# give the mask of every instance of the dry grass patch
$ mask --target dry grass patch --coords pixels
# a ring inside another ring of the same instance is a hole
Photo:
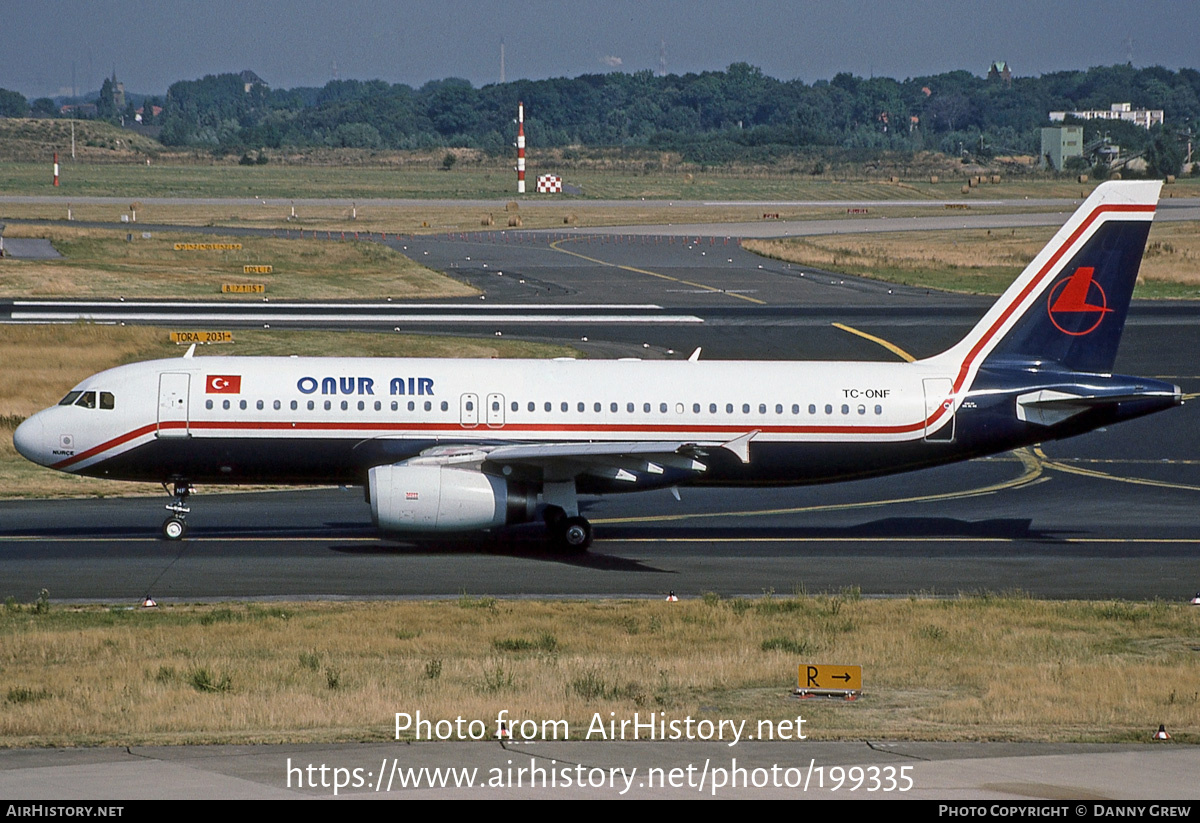
[[[1050,227],[1030,227],[1026,228],[822,236],[781,240],[743,240],[743,247],[763,255],[792,262],[916,286],[983,294],[1000,294],[1058,230]],[[1200,297],[1200,225],[1191,221],[1153,224],[1138,279],[1136,297]]]
[[[390,739],[396,712],[421,713],[422,719],[480,719],[492,727],[501,709],[512,718],[568,722],[572,739],[580,739],[595,715],[622,719],[654,711],[676,718],[783,720],[802,715],[812,739],[876,738],[1143,741],[1162,722],[1183,742],[1200,739],[1200,610],[1165,604],[1042,602],[1016,597],[865,601],[848,594],[810,597],[721,600],[715,596],[674,604],[657,601],[541,602],[469,597],[438,602],[175,606],[150,611],[10,605],[0,618],[0,662],[10,694],[0,708],[0,737],[8,746]],[[814,662],[863,664],[866,695],[858,703],[790,698],[799,665]],[[771,645],[773,637],[805,642],[801,653]]]
[[[263,299],[258,295],[221,295],[221,283],[253,282],[266,284],[268,297],[283,299],[338,299],[377,298],[418,299],[475,296],[478,291],[418,264],[383,244],[247,237],[200,236],[157,231],[147,240],[138,230],[129,242],[127,232],[62,226],[22,227],[18,230],[25,235],[49,238],[64,258],[52,260],[3,260],[0,264],[0,295],[15,297],[115,297],[218,299]],[[212,243],[241,244],[241,250],[175,250],[175,243]],[[272,265],[272,274],[243,274],[244,265]]]

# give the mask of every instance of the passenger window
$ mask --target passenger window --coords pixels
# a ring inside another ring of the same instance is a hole
[[[615,402],[610,403],[610,413],[614,413],[618,412],[619,405]]]
[[[360,412],[365,410],[365,401],[359,400],[357,404],[357,408]],[[278,401],[276,401],[276,406],[278,409]]]
[[[790,412],[794,415],[798,415],[800,412],[800,408],[798,404],[793,404]]]
[[[693,406],[693,410],[692,408],[694,414],[699,414],[701,410],[701,407],[699,403],[694,403]]]
[[[307,410],[311,411],[315,409],[315,404],[313,400],[309,400],[308,402],[307,400]]]
[[[222,402],[222,408],[225,410],[229,410],[231,405],[229,400],[227,399]]]
[[[586,408],[585,403],[581,402],[577,402],[577,411],[580,413],[584,413]]]
[[[660,413],[666,413],[668,410],[668,404],[666,403],[660,403]]]
[[[109,392],[100,392],[100,408],[103,410],[112,410],[115,406],[115,402],[114,395]]]
[[[342,400],[340,403],[340,407],[342,411],[347,411],[349,406],[348,401]]]
[[[635,407],[634,403],[630,402],[626,406],[628,414],[629,413],[633,413],[635,409]]]
[[[816,414],[817,410],[816,405],[814,404],[810,404],[808,408],[809,414]]]
[[[825,413],[828,415],[833,413],[833,406],[830,404],[826,404],[825,407]]]
[[[293,400],[291,401],[290,402],[290,408],[293,412],[294,411],[298,409],[298,401],[294,400]]]
[[[241,410],[245,410],[248,408],[248,404],[246,400],[242,399],[239,403],[239,409]]]
[[[742,408],[742,412],[747,415],[750,411],[750,404],[743,404]]]
[[[601,412],[602,408],[602,407],[601,403],[595,401],[594,406],[594,412],[597,413]]]
[[[391,411],[396,412],[399,410],[399,406],[398,401],[392,400],[390,406]]]
[[[875,414],[877,415],[881,415],[882,413],[882,409],[881,405],[876,405],[874,409]]]
[[[760,414],[765,414],[767,410],[767,408],[766,404],[759,404],[758,410]]]
[[[414,401],[409,400],[407,404],[407,410],[411,412],[416,410],[415,409],[415,401]]]
[[[213,409],[213,402],[211,399],[207,399],[205,403],[205,407],[208,411]]]
[[[530,401],[527,406],[528,411],[533,413],[536,409],[536,404],[532,401]]]
[[[726,403],[726,413],[728,413],[732,414],[734,411],[734,407],[732,403],[728,403],[727,405]]]
[[[330,400],[325,400],[323,406],[324,404],[324,410],[328,411],[332,409],[332,404]]]
[[[547,412],[551,412],[552,410],[552,403],[548,401],[547,400],[544,404],[544,411]]]
[[[569,404],[566,402],[561,402],[560,407],[561,412],[569,412]]]
[[[843,404],[841,407],[841,412],[844,416],[845,415],[849,413],[849,408],[848,404]]]
[[[256,403],[256,409],[259,410],[263,410],[264,408],[264,401],[260,399]]]
[[[474,403],[468,400],[465,405],[466,411],[470,412],[474,410]]]
[[[442,401],[440,405],[440,409],[444,412],[448,410],[448,402],[446,401]]]
[[[859,415],[865,415],[866,413],[866,409],[865,405],[859,405],[857,410]]]
[[[519,405],[517,401],[513,401],[511,404],[511,411],[516,412],[519,410]]]
[[[713,414],[717,413],[717,404],[713,403],[710,403],[709,408],[709,412]]]
[[[649,403],[644,403],[643,406],[643,412],[646,413],[650,413],[651,409],[651,404]]]
[[[431,401],[425,401],[424,404],[424,410],[427,412],[432,410],[432,405]]]
[[[375,401],[374,402],[374,409],[375,411],[379,411],[382,409],[382,405],[381,401],[377,400]]]

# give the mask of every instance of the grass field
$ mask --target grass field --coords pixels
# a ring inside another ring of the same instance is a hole
[[[60,187],[54,188],[49,164],[0,162],[0,191],[10,195],[53,195],[68,203],[72,197],[111,196],[132,199],[149,197],[296,198],[441,198],[503,200],[515,198],[515,177],[509,157],[456,165],[451,171],[441,171],[431,157],[419,155],[411,157],[361,157],[359,163],[343,157],[337,165],[276,163],[263,166],[241,166],[229,161],[191,159],[190,163],[98,163],[61,161]],[[894,184],[890,178],[817,176],[776,170],[733,167],[683,170],[648,161],[635,170],[626,162],[610,167],[562,168],[531,153],[528,180],[533,181],[539,173],[559,173],[566,183],[583,188],[583,196],[525,194],[520,199],[522,203],[570,201],[574,199],[737,200],[886,200],[915,199],[1076,198],[1095,187],[1095,182],[1081,185],[1070,178],[1047,179],[1035,176],[1002,176],[1000,184],[983,184],[962,195],[970,171],[954,177],[942,175],[934,185],[926,175],[903,176]],[[1184,178],[1164,192],[1164,196],[1186,197],[1200,194],[1200,179]]]
[[[138,231],[127,241],[127,231],[56,226],[17,226],[8,235],[47,237],[64,258],[51,260],[0,259],[0,295],[12,297],[128,297],[190,299],[321,299],[394,298],[402,300],[476,296],[478,291],[418,264],[383,244],[247,237],[227,237],[156,231],[148,240]],[[248,283],[265,284],[265,295],[221,294],[222,283]],[[175,250],[175,243],[241,244],[241,250]],[[271,274],[243,274],[244,265],[272,265]]]
[[[169,341],[167,329],[135,326],[98,326],[80,324],[65,326],[0,326],[0,384],[6,387],[0,398],[0,497],[49,497],[162,495],[161,486],[78,477],[34,465],[17,454],[12,443],[12,432],[25,417],[56,402],[77,382],[94,373],[129,362],[182,356],[185,349]],[[213,355],[314,356],[335,354],[345,356],[440,357],[524,357],[545,358],[578,354],[568,347],[509,340],[430,337],[399,334],[346,333],[317,331],[235,330],[233,344],[199,348],[197,356]]]
[[[803,718],[809,739],[882,739],[1146,742],[1162,722],[1180,743],[1200,742],[1200,610],[1186,605],[1033,601],[1017,595],[865,600],[848,591],[832,595],[662,601],[543,602],[466,596],[442,602],[179,605],[150,611],[10,602],[0,617],[0,668],[5,676],[0,698],[0,746],[42,746],[391,740],[396,712],[420,713],[427,720],[481,719],[492,731],[501,708],[516,719],[567,720],[572,739],[581,739],[596,711],[605,720],[659,711],[671,718],[773,720]],[[810,663],[863,665],[865,696],[858,701],[790,699],[799,665]]]
[[[499,232],[508,228],[509,218],[519,218],[519,228],[562,231],[588,227],[707,224],[715,225],[710,233],[721,233],[720,225],[737,222],[753,223],[783,220],[856,220],[842,205],[774,206],[681,202],[639,201],[613,205],[602,201],[544,201],[524,202],[515,213],[506,211],[503,202],[487,205],[383,205],[304,204],[295,206],[295,217],[286,201],[259,203],[141,204],[137,211],[138,224],[107,230],[120,239],[132,231],[137,238],[145,224],[189,226],[223,226],[271,229],[280,236],[317,231],[320,239],[351,240],[357,231],[403,236],[447,232]],[[0,204],[6,220],[22,219],[44,221],[68,227],[66,203]],[[128,204],[72,204],[72,220],[112,223],[129,214]],[[871,214],[897,218],[945,215],[941,203],[926,205],[899,204],[872,208]],[[10,237],[45,236],[48,226],[9,222],[5,234]],[[1016,213],[1024,211],[1044,211],[1044,207],[974,206],[972,214]]]
[[[743,247],[763,255],[787,261],[914,286],[952,291],[996,295],[1007,287],[1057,231],[1057,227],[1032,227],[1007,230],[957,230],[936,232],[838,235],[777,240],[744,239]],[[1200,225],[1193,222],[1159,223],[1152,226],[1134,297],[1142,298],[1200,298]]]

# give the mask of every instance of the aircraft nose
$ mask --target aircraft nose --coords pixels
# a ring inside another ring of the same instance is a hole
[[[25,458],[40,465],[45,465],[45,426],[44,421],[39,414],[35,414],[21,423],[14,432],[13,440],[16,450]]]

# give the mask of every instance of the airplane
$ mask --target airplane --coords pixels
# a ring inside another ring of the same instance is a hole
[[[983,456],[1078,434],[1182,404],[1180,387],[1162,381],[1111,374],[1161,182],[1104,182],[1090,196],[963,339],[939,355],[912,362],[801,362],[701,361],[698,350],[687,361],[493,360],[311,357],[194,357],[194,346],[182,357],[119,366],[83,380],[53,406],[24,420],[13,434],[17,451],[37,464],[80,475],[173,484],[162,533],[169,541],[185,537],[192,484],[336,484],[364,486],[373,521],[384,534],[410,535],[480,532],[541,519],[554,551],[585,552],[593,540],[592,525],[580,514],[579,497],[685,486],[806,485],[892,474]]]

